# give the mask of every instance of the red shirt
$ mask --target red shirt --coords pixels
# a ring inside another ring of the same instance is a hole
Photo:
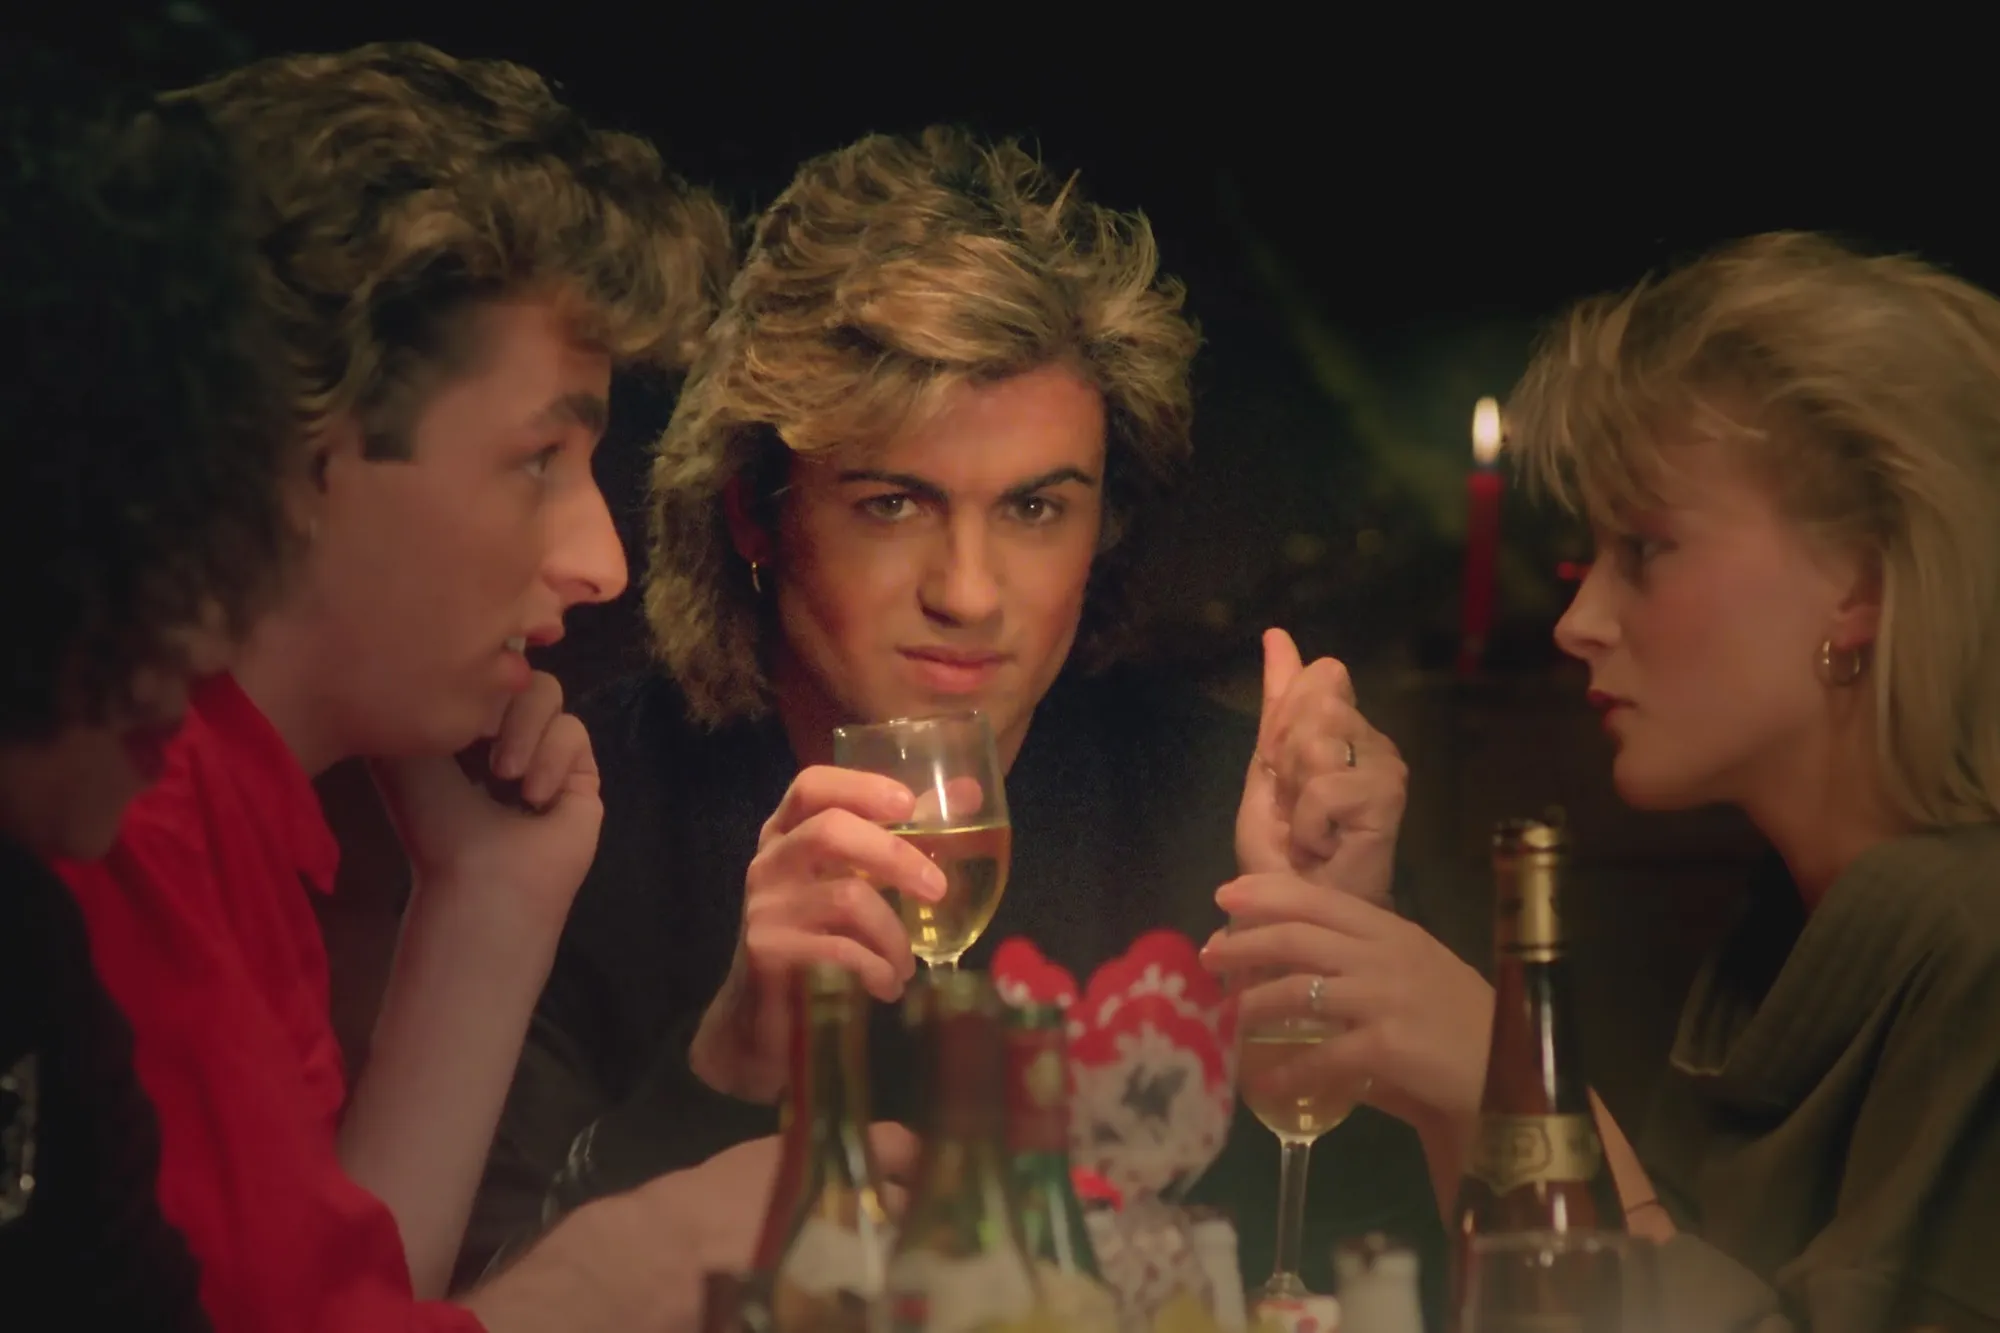
[[[278,733],[232,679],[220,678],[199,688],[161,780],[130,808],[114,851],[100,863],[61,866],[86,916],[96,968],[134,1030],[136,1070],[157,1111],[161,1134],[160,1205],[201,1264],[201,1296],[218,1333],[444,1331],[474,1333],[482,1327],[468,1310],[414,1298],[398,1227],[384,1204],[345,1175],[335,1150],[346,1082],[330,1018],[327,958],[307,893],[331,891],[339,854],[309,779]]]

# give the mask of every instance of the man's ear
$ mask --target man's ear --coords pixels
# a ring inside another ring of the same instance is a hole
[[[317,497],[324,499],[333,482],[334,473],[342,469],[367,462],[364,433],[352,414],[345,414],[317,432],[309,444],[307,470],[311,489]]]
[[[744,561],[760,565],[771,565],[772,536],[753,515],[748,486],[742,474],[738,473],[726,482],[722,494],[723,508],[733,547]]]

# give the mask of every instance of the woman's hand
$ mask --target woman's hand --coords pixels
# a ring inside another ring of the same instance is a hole
[[[1482,1097],[1494,994],[1483,977],[1425,931],[1391,911],[1285,873],[1242,877],[1220,888],[1215,901],[1232,917],[1233,929],[1214,935],[1201,952],[1205,966],[1220,976],[1250,978],[1258,969],[1280,969],[1291,974],[1242,989],[1238,1024],[1245,1029],[1287,1018],[1317,1018],[1341,1030],[1271,1076],[1276,1096],[1321,1084],[1369,1087],[1363,1099],[1419,1128],[1428,1147],[1469,1142]]]

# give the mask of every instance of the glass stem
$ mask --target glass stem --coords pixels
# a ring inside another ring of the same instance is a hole
[[[958,957],[954,957],[936,959],[929,964],[930,968],[937,974],[944,975],[955,973],[958,969]]]
[[[1275,1249],[1274,1279],[1288,1277],[1296,1279],[1299,1271],[1304,1207],[1308,1178],[1308,1169],[1312,1140],[1284,1138],[1281,1142],[1281,1170],[1278,1227]]]

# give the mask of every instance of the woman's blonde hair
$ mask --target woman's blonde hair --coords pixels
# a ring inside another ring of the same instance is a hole
[[[1880,767],[1886,791],[1903,814],[1924,828],[2000,819],[2000,300],[1925,263],[1906,257],[1865,257],[1819,235],[1781,232],[1740,241],[1626,293],[1587,299],[1564,316],[1541,345],[1509,406],[1510,441],[1527,470],[1567,505],[1611,526],[1656,500],[1662,432],[1688,423],[1732,441],[1804,529],[1878,563],[1884,607],[1873,659]],[[1745,402],[1750,420],[1732,419],[1729,409]]]
[[[1154,497],[1176,478],[1190,453],[1189,365],[1198,343],[1178,282],[1161,277],[1149,223],[1086,201],[1074,178],[1060,180],[1013,142],[985,146],[959,130],[932,127],[917,138],[873,136],[809,162],[757,224],[753,243],[655,453],[651,485],[651,563],[644,600],[656,654],[681,684],[694,718],[711,725],[765,713],[770,699],[760,636],[766,620],[729,538],[722,495],[741,475],[766,522],[792,456],[878,442],[937,410],[957,385],[991,382],[1059,361],[1074,368],[1103,395],[1107,423],[1106,540],[1094,567],[1075,652],[1086,667],[1115,659],[1134,623],[1130,581],[1140,560],[1134,528]]]
[[[529,295],[557,300],[580,340],[604,350],[622,367],[678,369],[690,361],[728,280],[732,244],[727,217],[713,199],[670,174],[649,142],[587,125],[534,71],[503,61],[461,60],[421,44],[385,42],[335,54],[290,55],[258,61],[177,96],[198,102],[224,132],[259,201],[260,281],[296,386],[291,414],[308,437],[347,412],[357,416],[372,456],[406,457],[408,430],[429,394],[467,356],[466,317],[485,299]]]

